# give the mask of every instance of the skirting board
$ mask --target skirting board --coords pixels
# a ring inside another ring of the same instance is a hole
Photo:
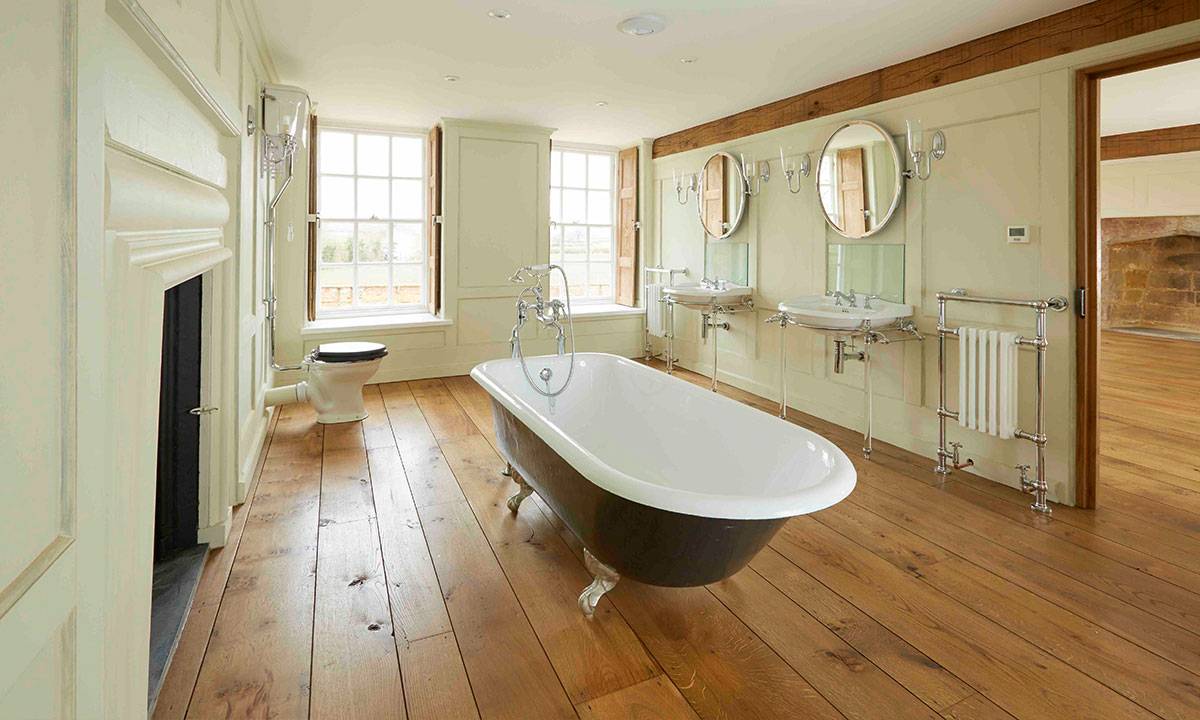
[[[260,459],[264,449],[264,445],[276,408],[268,407],[266,418],[255,431],[250,449],[241,459],[236,491],[236,503],[241,504],[246,500]]]
[[[211,548],[217,548],[222,547],[226,544],[231,528],[232,508],[227,507],[225,510],[225,516],[221,522],[205,527],[199,528],[197,532],[197,544],[206,544]]]

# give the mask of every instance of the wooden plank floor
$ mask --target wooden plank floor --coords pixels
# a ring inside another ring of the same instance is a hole
[[[845,503],[790,522],[750,566],[728,580],[705,588],[663,589],[622,581],[588,621],[578,612],[575,597],[588,581],[577,540],[536,495],[513,517],[503,505],[514,489],[496,452],[489,398],[469,377],[368,386],[364,392],[371,417],[362,423],[321,427],[306,406],[282,409],[253,494],[235,514],[233,543],[211,559],[154,718],[711,718],[1166,718],[1200,718],[1200,483],[1195,374],[1200,355],[1171,355],[1171,362],[1192,363],[1186,381],[1162,364],[1165,350],[1147,338],[1105,337],[1102,509],[1086,511],[1056,506],[1053,518],[1034,517],[1023,494],[963,473],[939,483],[925,459],[879,442],[873,461],[861,460],[857,433],[796,412],[791,419],[838,442],[858,467],[860,485]],[[770,412],[772,403],[724,385],[720,392]],[[1133,366],[1149,355],[1161,365],[1144,373]],[[702,385],[707,379],[682,370],[678,376]]]

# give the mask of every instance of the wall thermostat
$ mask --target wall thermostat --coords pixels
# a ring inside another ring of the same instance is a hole
[[[1030,226],[1007,226],[1006,233],[1007,242],[1011,244],[1028,244],[1031,240],[1031,233]]]

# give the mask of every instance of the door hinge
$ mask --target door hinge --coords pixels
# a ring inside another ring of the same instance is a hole
[[[444,216],[440,214],[432,215],[432,220],[435,224],[439,224],[439,225],[444,223]]]
[[[188,412],[192,415],[200,416],[213,414],[219,411],[219,408],[214,406],[201,406],[199,407],[193,408]]]
[[[633,226],[634,230],[639,231],[641,230],[642,226],[642,224],[640,220],[636,220],[638,221],[634,221]]]
[[[321,219],[319,213],[308,213],[306,219],[308,223],[315,223],[320,226]]]
[[[1075,299],[1076,311],[1079,318],[1086,318],[1087,287],[1078,287],[1075,293]]]

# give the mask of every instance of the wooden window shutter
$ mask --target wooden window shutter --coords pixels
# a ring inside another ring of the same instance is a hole
[[[427,219],[427,283],[429,303],[429,312],[436,315],[441,309],[441,285],[442,213],[441,190],[442,142],[442,129],[435,125],[429,132],[427,146],[427,154],[429,166],[427,177],[427,204],[429,215]]]
[[[307,238],[308,242],[307,255],[307,317],[310,322],[316,319],[317,269],[317,238],[320,221],[314,222],[310,220],[307,224]],[[315,114],[310,116],[309,124],[308,181],[308,213],[310,218],[317,216],[317,169],[318,120]]]
[[[706,228],[720,228],[722,235],[728,221],[725,197],[725,190],[728,177],[727,158],[721,156],[714,162],[707,163],[704,169],[702,202],[703,206],[704,224]]]
[[[634,307],[637,301],[637,251],[639,230],[638,221],[638,147],[632,147],[619,152],[617,177],[618,195],[616,289],[615,297],[617,304]]]

